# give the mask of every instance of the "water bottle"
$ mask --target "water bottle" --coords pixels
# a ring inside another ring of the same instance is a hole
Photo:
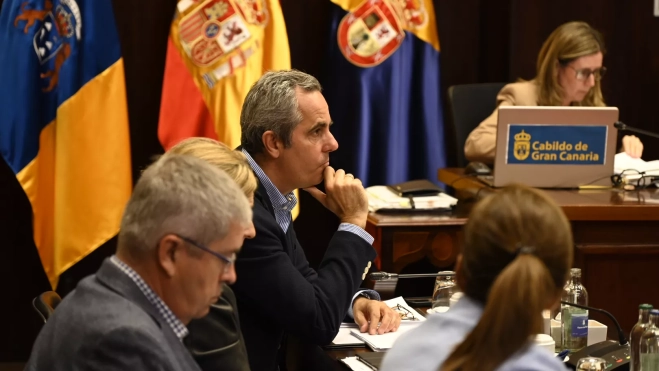
[[[651,309],[649,317],[649,326],[641,336],[639,347],[640,351],[640,371],[659,371],[659,310],[655,309]]]
[[[649,304],[641,304],[639,307],[639,315],[638,322],[633,327],[630,334],[630,344],[631,350],[630,367],[630,371],[641,371],[639,354],[640,340],[643,334],[650,325],[649,318],[650,312],[653,308],[653,306]]]
[[[562,349],[568,350],[572,353],[579,351],[587,345],[588,331],[588,310],[562,304],[561,311],[561,319]],[[570,272],[571,276],[569,281],[565,285],[562,297],[562,301],[588,306],[588,295],[586,290],[581,283],[581,269],[577,268],[572,268]]]

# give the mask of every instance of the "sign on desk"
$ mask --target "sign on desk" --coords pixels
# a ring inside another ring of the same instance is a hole
[[[607,125],[562,125],[530,124],[512,124],[508,126],[506,164],[535,164],[539,165],[548,164],[575,165],[600,165],[605,163],[608,129]]]

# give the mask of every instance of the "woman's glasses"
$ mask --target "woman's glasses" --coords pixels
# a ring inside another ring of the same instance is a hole
[[[636,189],[641,188],[645,188],[655,183],[659,178],[658,176],[654,175],[649,175],[645,172],[632,169],[626,169],[619,173],[611,176],[611,181],[615,186],[628,185],[633,185]]]
[[[576,69],[570,65],[566,65],[575,71],[575,75],[577,80],[584,81],[589,79],[593,74],[596,81],[600,81],[606,73],[606,67],[603,66],[599,68],[591,70],[587,68],[581,69]]]

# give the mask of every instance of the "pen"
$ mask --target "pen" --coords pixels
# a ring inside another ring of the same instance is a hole
[[[612,188],[611,186],[595,185],[581,185],[583,186],[579,186],[578,189],[582,190],[597,189],[608,189]]]
[[[557,358],[558,358],[563,361],[568,354],[569,354],[569,350],[562,350],[564,351],[559,352],[557,356]]]

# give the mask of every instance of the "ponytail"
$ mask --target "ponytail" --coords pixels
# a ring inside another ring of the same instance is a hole
[[[492,284],[484,310],[479,322],[462,343],[457,346],[439,369],[441,371],[473,370],[486,371],[494,370],[517,352],[521,350],[532,340],[531,336],[543,332],[542,310],[546,307],[548,298],[556,294],[557,286],[543,261],[527,249],[523,249],[500,273]]]

